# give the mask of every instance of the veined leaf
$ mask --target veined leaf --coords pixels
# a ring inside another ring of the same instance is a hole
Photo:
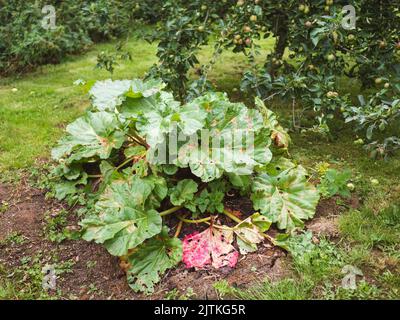
[[[68,156],[67,162],[69,163],[80,160],[84,158],[89,158],[97,156],[101,159],[107,159],[110,155],[112,150],[120,148],[125,140],[125,133],[119,128],[119,124],[115,115],[105,112],[99,112],[95,113],[89,112],[85,116],[78,119],[74,122],[67,126],[66,130],[68,134],[65,138],[61,139],[58,146],[52,150],[52,155],[53,159],[58,160]]]
[[[159,98],[155,95],[150,97],[134,98],[127,97],[119,108],[120,112],[125,118],[134,119],[138,119],[142,115],[147,112],[153,110],[156,106],[158,102]]]
[[[97,81],[91,89],[90,88],[89,95],[91,96],[93,104],[98,110],[103,111],[114,111],[117,106],[121,105],[125,98],[125,93],[128,92],[133,82],[129,80],[119,80],[113,81],[110,79],[102,81]]]
[[[99,216],[86,218],[80,224],[85,230],[83,234],[83,240],[90,241],[94,240],[97,243],[102,243],[111,254],[117,256],[122,256],[127,254],[129,249],[134,248],[146,240],[160,233],[162,226],[162,219],[159,213],[155,210],[146,210],[139,207],[136,208],[126,207],[124,209],[116,211],[110,210],[100,214]]]
[[[200,269],[205,267],[211,264],[215,268],[220,268],[225,266],[234,267],[238,260],[238,253],[232,245],[233,237],[233,231],[218,229],[212,226],[201,233],[194,233],[186,236],[183,241],[183,261],[188,269],[194,267]]]
[[[286,170],[275,176],[266,174],[262,174],[254,179],[252,189],[253,193],[251,198],[253,202],[254,208],[270,219],[274,223],[276,222],[279,229],[286,229],[290,230],[298,226],[303,226],[303,221],[313,217],[315,213],[315,209],[319,200],[319,195],[316,189],[311,183],[307,182],[305,170],[301,166]]]
[[[255,167],[267,164],[272,158],[272,154],[269,148],[271,141],[270,136],[271,134],[269,128],[263,128],[263,122],[261,114],[256,110],[249,110],[242,104],[229,102],[224,95],[213,94],[209,94],[194,100],[191,104],[197,105],[208,113],[205,126],[208,131],[202,131],[201,143],[192,139],[179,148],[178,154],[177,165],[181,167],[185,167],[189,166],[193,174],[201,178],[203,182],[208,182],[220,178],[225,172],[240,175],[251,175],[254,171]]]
[[[171,95],[162,93],[157,101],[153,101],[153,108],[150,109],[143,113],[137,126],[141,135],[145,137],[148,144],[154,148],[165,141],[166,135],[177,129],[179,129],[184,135],[189,136],[195,133],[203,127],[206,116],[206,112],[194,105],[190,104],[180,107],[179,103],[175,101]]]
[[[156,177],[141,178],[135,177],[130,182],[114,182],[109,186],[96,204],[96,211],[99,212],[99,216],[90,217],[82,221],[82,225],[85,230],[83,238],[88,241],[94,240],[98,243],[103,243],[107,249],[111,254],[121,256],[126,254],[128,250],[133,248],[140,244],[145,240],[152,237],[161,231],[162,219],[160,215],[154,208],[159,206],[161,201],[167,194],[167,187],[164,179]]]
[[[96,204],[97,211],[112,210],[121,210],[127,207],[135,208],[136,207],[145,208],[143,207],[157,208],[162,200],[167,196],[168,190],[165,179],[161,177],[153,176],[142,178],[134,176],[130,180],[123,182],[115,182],[111,184],[101,196],[99,200]]]
[[[111,210],[122,210],[127,207],[135,208],[136,207],[144,208],[147,199],[148,199],[155,187],[154,183],[149,179],[145,178],[143,179],[135,177],[129,182],[116,182],[112,183],[100,197],[99,201],[95,204],[98,211]]]
[[[127,97],[135,98],[139,98],[144,97],[146,98],[154,95],[164,89],[166,85],[161,81],[157,79],[151,79],[147,81],[143,81],[139,79],[136,79],[132,80],[130,89],[126,94]]]
[[[128,97],[127,98],[120,108],[121,113],[126,117],[136,119],[139,123],[139,128],[143,127],[142,131],[145,131],[146,124],[154,117],[154,113],[166,117],[179,111],[180,107],[180,102],[175,101],[174,97],[171,93],[162,91],[151,96],[147,97],[134,98]]]
[[[268,220],[268,218],[258,213],[255,213],[236,226],[234,229],[234,233],[236,234],[237,238],[237,242],[239,247],[240,253],[245,254],[256,251],[257,249],[257,244],[264,240],[263,233],[269,229],[271,225],[271,221]]]
[[[160,276],[167,270],[178,264],[182,258],[182,244],[180,240],[176,238],[170,238],[168,235],[168,227],[163,227],[162,232],[158,235],[148,240],[140,246],[137,249],[129,258],[130,267],[127,273],[128,282],[131,288],[135,291],[142,291],[149,294],[154,292],[154,285],[160,281]]]
[[[180,181],[177,185],[172,191],[170,198],[172,204],[176,206],[182,205],[186,202],[190,202],[194,198],[194,194],[198,191],[198,186],[196,182],[190,179],[187,179]]]
[[[113,112],[125,101],[127,97],[135,99],[142,98],[147,98],[152,96],[161,91],[166,86],[161,81],[155,80],[143,81],[139,79],[129,80],[119,80],[113,81],[110,79],[96,82],[89,92],[93,102],[93,105],[100,111],[109,111]]]

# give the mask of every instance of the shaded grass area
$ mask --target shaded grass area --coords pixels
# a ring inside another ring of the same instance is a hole
[[[309,254],[294,258],[290,266],[292,276],[274,283],[267,279],[248,291],[230,287],[225,283],[215,285],[222,296],[233,296],[244,299],[359,299],[400,298],[400,213],[393,204],[400,204],[400,158],[394,157],[385,162],[370,160],[359,146],[354,145],[355,136],[352,130],[339,123],[333,126],[332,139],[327,139],[317,135],[292,133],[293,144],[291,150],[294,159],[312,171],[318,162],[327,162],[339,169],[350,168],[353,173],[353,181],[362,203],[360,210],[350,210],[339,219],[340,239],[334,243],[324,238]],[[18,78],[0,79],[0,180],[6,176],[14,177],[18,169],[30,170],[38,158],[48,159],[50,150],[62,134],[64,127],[84,111],[89,106],[89,99],[78,87],[72,86],[75,80],[106,79],[112,77],[105,71],[94,69],[97,53],[113,49],[114,44],[99,44],[81,56],[68,57],[61,65],[43,67],[34,73]],[[250,102],[237,90],[242,73],[248,65],[244,56],[226,52],[219,60],[209,77],[219,90],[226,91],[235,100]],[[39,267],[33,263],[10,278],[6,277],[4,270],[0,269],[0,298],[21,299],[47,298],[37,294],[41,289],[39,278]],[[132,53],[133,61],[123,61],[116,69],[112,78],[116,79],[142,77],[155,61],[156,46],[132,37],[127,48]],[[359,279],[357,289],[350,291],[341,288],[342,268],[348,264],[359,267],[364,273],[363,279]],[[279,114],[283,123],[289,127],[291,114],[287,102],[275,100],[268,106]],[[273,46],[273,39],[261,41],[262,51],[261,60]],[[26,285],[22,280],[28,272],[32,273],[31,289],[21,293],[20,288]],[[203,49],[200,55],[200,61],[209,61],[213,50],[210,46]],[[379,185],[371,185],[371,178],[379,179]],[[355,83],[352,90],[358,90]]]

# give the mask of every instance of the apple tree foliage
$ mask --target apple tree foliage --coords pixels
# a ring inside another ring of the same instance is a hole
[[[175,97],[181,101],[200,95],[212,87],[208,74],[224,50],[243,54],[248,58],[250,67],[242,71],[241,90],[251,96],[255,95],[267,100],[278,97],[289,103],[291,109],[303,109],[299,114],[313,114],[316,120],[313,126],[303,122],[301,116],[293,117],[293,130],[314,130],[328,135],[334,119],[344,119],[366,134],[365,147],[371,152],[371,156],[385,156],[400,147],[398,126],[400,89],[400,7],[398,1],[367,0],[351,1],[356,16],[355,27],[350,29],[349,12],[342,9],[350,3],[344,0],[319,0],[315,1],[299,0],[227,0],[217,1],[195,0],[156,1],[163,13],[157,17],[157,29],[149,40],[158,42],[158,64],[154,66],[148,76],[160,77],[174,93]],[[210,61],[200,63],[199,54],[201,47],[212,43],[215,49]],[[258,45],[259,38],[275,38],[274,49],[266,55]],[[352,94],[357,87],[361,87],[363,96],[357,97]],[[193,72],[199,76],[188,77]],[[141,0],[141,7],[146,8]]]

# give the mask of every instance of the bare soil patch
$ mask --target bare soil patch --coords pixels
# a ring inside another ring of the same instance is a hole
[[[195,270],[185,269],[183,264],[168,272],[157,287],[155,293],[151,296],[134,293],[127,284],[124,272],[119,265],[119,259],[110,255],[101,245],[86,242],[82,240],[66,240],[59,244],[47,240],[42,229],[46,226],[45,212],[57,212],[62,209],[66,209],[65,205],[53,200],[46,199],[44,191],[30,187],[26,180],[16,185],[10,185],[0,184],[0,203],[3,209],[0,215],[0,243],[14,233],[20,234],[26,240],[21,244],[0,244],[0,264],[10,273],[20,266],[20,258],[28,256],[34,256],[41,252],[45,263],[50,257],[57,256],[59,262],[66,261],[73,261],[71,272],[62,274],[56,282],[65,299],[163,299],[166,293],[176,288],[183,294],[188,288],[192,288],[196,299],[214,299],[218,297],[212,285],[217,281],[224,279],[232,285],[242,288],[249,287],[266,278],[276,280],[288,275],[289,271],[287,264],[288,260],[284,251],[265,242],[258,251],[241,258],[235,269],[227,268],[216,270]],[[334,216],[340,213],[340,209],[330,201],[320,203],[316,219],[307,224],[308,229],[312,230],[319,234],[325,234],[329,236],[335,236],[337,230],[333,226]],[[226,205],[233,210],[239,210],[244,216],[253,212],[249,200],[234,196],[227,199]],[[199,230],[199,226],[185,225],[180,236]],[[72,213],[69,218],[69,225],[77,225],[77,219]],[[170,222],[172,226],[176,224],[173,217]],[[272,236],[277,230],[270,230]]]

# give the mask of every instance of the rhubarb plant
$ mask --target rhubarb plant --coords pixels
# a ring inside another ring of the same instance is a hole
[[[151,293],[165,271],[183,261],[186,267],[200,269],[206,268],[235,267],[240,253],[244,255],[257,250],[257,246],[264,241],[276,242],[266,233],[272,225],[288,233],[301,226],[304,221],[313,217],[319,198],[318,190],[308,181],[305,169],[284,158],[290,142],[289,134],[279,125],[276,115],[257,98],[255,109],[247,108],[244,104],[230,102],[226,94],[210,92],[184,104],[176,101],[171,93],[164,90],[164,84],[158,80],[143,81],[136,79],[118,81],[106,80],[95,83],[89,92],[92,104],[85,114],[67,126],[65,135],[53,150],[52,157],[58,163],[51,174],[52,188],[56,197],[80,207],[82,238],[103,245],[111,255],[117,256],[125,262],[128,282],[133,290]],[[231,212],[225,204],[226,194],[239,194],[253,200],[254,214],[242,218]],[[188,234],[180,241],[180,232],[185,225],[195,223],[199,228],[198,232]]]

